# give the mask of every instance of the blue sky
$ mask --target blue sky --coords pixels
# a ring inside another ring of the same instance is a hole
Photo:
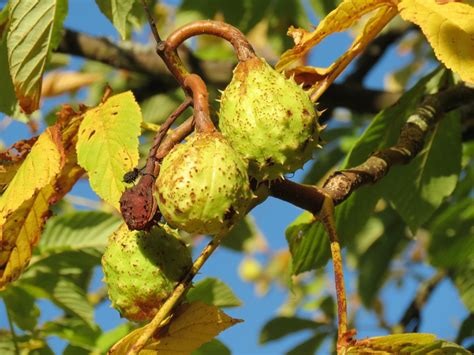
[[[197,279],[205,277],[217,277],[226,282],[243,302],[243,307],[226,310],[232,316],[246,321],[222,333],[219,338],[236,354],[281,354],[309,336],[309,333],[302,332],[261,348],[258,344],[258,335],[262,326],[273,317],[287,296],[287,291],[274,286],[264,298],[256,296],[253,285],[243,282],[238,275],[238,269],[241,259],[241,254],[220,248],[205,265]],[[443,338],[452,339],[456,336],[456,329],[467,313],[455,289],[447,279],[436,290],[423,311],[423,321],[420,331],[434,333]],[[271,198],[262,205],[257,207],[252,213],[273,250],[287,248],[284,232],[287,225],[302,212],[298,208]],[[69,15],[66,20],[67,27],[95,35],[108,36],[114,39],[118,38],[115,29],[98,10],[93,0],[69,0]],[[411,302],[418,286],[415,280],[409,278],[402,288],[393,283],[386,286],[382,292],[382,296],[387,306],[386,310],[387,319],[391,322],[397,322],[407,306]],[[410,58],[398,56],[395,50],[391,49],[386,56],[367,78],[367,85],[374,88],[382,88],[385,73],[404,64]],[[318,52],[325,56],[318,55],[318,65],[328,64],[350,44],[351,38],[346,34],[336,34],[323,43]],[[385,334],[382,330],[377,328],[375,316],[370,312],[360,311],[357,316],[360,337]],[[106,330],[115,327],[121,320],[118,314],[108,303],[98,308],[96,315],[97,322]],[[15,141],[30,136],[26,125],[13,121],[6,131],[0,131],[0,138],[7,146]],[[78,186],[73,190],[73,194],[95,198],[86,182],[80,182]],[[42,302],[42,320],[51,319],[58,311],[48,303]],[[352,270],[347,270],[346,280],[349,289],[354,289],[356,272]],[[45,101],[45,113],[65,98]],[[425,276],[433,275],[433,270],[426,266],[420,266],[416,271]],[[56,339],[52,344],[58,354],[64,344]],[[0,313],[0,327],[8,327],[3,310]],[[100,285],[101,273],[99,270],[93,282],[94,289]],[[72,68],[79,68],[81,61],[75,58],[72,63]],[[304,173],[300,171],[295,174],[296,181]],[[327,353],[327,347],[319,353]],[[327,271],[332,272],[328,265]]]

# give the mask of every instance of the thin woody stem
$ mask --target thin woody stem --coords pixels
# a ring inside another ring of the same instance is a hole
[[[347,312],[346,295],[344,283],[343,263],[340,245],[335,227],[334,210],[334,205],[331,197],[327,195],[324,200],[320,215],[321,220],[330,238],[330,246],[332,258],[336,291],[337,304],[338,322],[338,344],[340,343],[347,331]]]
[[[196,74],[190,74],[179,57],[176,50],[179,43],[173,42],[169,40],[163,41],[160,36],[156,27],[156,23],[147,5],[145,0],[141,1],[147,15],[151,30],[156,41],[156,53],[162,58],[168,69],[173,75],[185,91],[186,95],[192,97],[192,103],[194,108],[194,112],[196,128],[201,132],[212,132],[216,130],[209,116],[209,97],[206,85],[202,79]],[[147,163],[147,171],[155,170],[154,162],[151,161],[155,158],[155,154],[150,154],[150,164]]]
[[[126,355],[136,355],[142,350],[148,341],[164,323],[171,313],[173,309],[177,304],[191,284],[192,280],[207,260],[209,258],[219,245],[222,239],[227,233],[222,233],[215,236],[202,251],[198,258],[195,260],[191,269],[180,283],[175,288],[172,294],[167,299],[149,324],[144,327],[141,335]]]
[[[316,215],[321,211],[326,196],[322,193],[320,189],[315,186],[296,183],[286,179],[285,179],[275,181],[270,184],[270,191],[272,196],[288,202],[294,205],[304,209]]]
[[[209,110],[208,95],[207,89],[205,84],[199,76],[195,74],[190,74],[185,77],[184,84],[185,88],[189,90],[192,94],[193,100],[194,114],[196,130],[199,132],[214,132],[216,129],[210,118]]]
[[[143,6],[149,22],[151,30],[157,44],[162,42],[162,40],[158,32],[155,20],[146,2],[146,0],[141,0],[141,2]]]
[[[180,125],[180,126],[173,130],[173,132],[166,136],[158,149],[156,155],[157,160],[162,160],[176,144],[183,140],[187,136],[193,132],[194,126],[194,117],[192,116]]]
[[[330,245],[334,270],[338,316],[338,340],[342,339],[347,330],[347,310],[343,271],[343,264],[340,245],[337,234],[334,216],[334,205],[332,197],[322,190],[314,186],[300,184],[287,180],[283,180],[269,186],[272,196],[282,199],[299,206],[314,214],[319,216],[330,238]]]
[[[177,53],[177,48],[187,39],[197,35],[207,34],[223,38],[232,44],[236,52],[239,61],[244,61],[257,57],[253,48],[240,30],[230,25],[219,21],[203,20],[193,22],[182,27],[170,34],[166,41],[157,42],[157,52],[166,64],[168,68],[182,86],[185,87],[184,82],[188,72]]]
[[[173,75],[183,88],[188,96],[192,96],[193,100],[194,111],[196,128],[202,132],[211,132],[216,130],[209,116],[209,108],[207,87],[202,79],[198,75],[189,73],[178,55],[176,50],[180,43],[174,40],[173,34],[165,41],[162,40],[158,32],[154,18],[149,9],[145,0],[141,1],[145,9],[151,29],[157,43],[156,53],[162,58],[168,69]],[[179,30],[174,33],[181,33]]]
[[[150,148],[145,169],[145,173],[155,175],[156,165],[156,157],[158,149],[161,143],[166,135],[168,131],[171,126],[175,121],[192,103],[192,98],[187,97],[184,102],[180,104],[176,110],[169,116],[160,128],[155,137],[153,143],[152,147]]]
[[[169,46],[166,41],[162,40],[159,34],[156,26],[156,22],[150,10],[147,5],[146,0],[142,0],[142,4],[145,10],[150,26],[151,30],[153,34],[157,45],[156,50],[157,54],[161,57],[168,69],[179,83],[186,91],[187,95],[190,92],[186,90],[184,83],[186,77],[189,73],[182,62],[177,53],[176,50],[166,50]]]
[[[202,35],[204,34],[216,36],[224,39],[231,43],[235,50],[239,61],[242,62],[256,57],[255,51],[243,33],[235,27],[221,21],[207,20],[201,20],[187,24],[170,34],[166,42],[166,47],[165,52],[173,52],[187,39],[197,35]]]

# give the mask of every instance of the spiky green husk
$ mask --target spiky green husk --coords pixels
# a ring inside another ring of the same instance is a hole
[[[305,91],[295,83],[293,79],[287,79],[275,70],[262,59],[255,58],[238,64],[234,71],[233,79],[222,94],[219,117],[219,125],[220,129],[236,151],[249,160],[249,174],[259,180],[267,179],[272,180],[301,168],[311,157],[319,138],[318,114]]]
[[[102,259],[102,264],[109,295],[113,307],[119,311],[121,316],[133,321],[143,321],[152,319],[164,301],[173,290],[175,286],[191,268],[192,262],[190,252],[176,231],[165,225],[155,226],[149,233],[141,231],[130,231],[124,223],[109,239],[108,245]]]
[[[160,211],[170,225],[190,233],[215,235],[227,229],[245,214],[253,195],[250,189],[246,164],[219,132],[212,133],[197,133],[189,139],[186,143],[178,145],[167,155],[163,161],[157,181],[156,195]]]

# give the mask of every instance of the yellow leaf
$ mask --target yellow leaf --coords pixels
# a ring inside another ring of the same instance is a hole
[[[160,330],[158,335],[152,338],[150,341],[140,353],[142,355],[150,355],[154,354],[167,355],[189,354],[201,346],[201,345],[210,341],[214,338],[222,331],[242,321],[228,316],[218,308],[198,301],[188,304],[184,304],[178,307],[173,318],[167,326]],[[132,332],[115,345],[109,352],[109,354],[126,354],[139,337],[145,326]]]
[[[284,69],[290,64],[302,57],[312,48],[320,42],[326,37],[332,33],[344,31],[350,27],[359,19],[364,15],[380,7],[394,7],[394,0],[345,0],[334,10],[325,17],[319,24],[313,32],[309,32],[303,29],[298,29],[291,27],[287,34],[293,37],[295,44],[293,48],[283,53],[279,61],[276,65],[276,69],[280,71]]]
[[[49,184],[60,171],[63,160],[63,148],[61,143],[59,127],[53,126],[40,135],[37,141],[33,146],[31,151],[26,158],[10,183],[4,194],[0,198],[0,225],[9,213],[17,209],[26,201],[33,197],[36,192]]]
[[[402,18],[412,22],[420,26],[424,34],[433,48],[437,58],[449,68],[459,74],[462,80],[474,83],[474,7],[464,3],[452,2],[440,4],[433,0],[401,0],[398,5],[399,12]]]
[[[297,83],[304,83],[306,88],[310,87],[311,97],[312,101],[317,101],[320,97],[330,85],[348,65],[377,35],[385,26],[397,13],[396,8],[384,6],[377,11],[366,23],[362,31],[356,38],[349,49],[327,68],[321,68],[302,66],[297,67],[292,70],[288,70],[285,74],[293,76]]]
[[[347,354],[416,354],[457,354],[461,355],[470,353],[459,345],[446,341],[438,339],[433,334],[421,333],[405,333],[403,334],[395,334],[386,336],[374,337],[357,341],[343,349],[340,353]]]
[[[222,331],[242,321],[228,316],[218,308],[198,301],[190,304],[183,305],[177,310],[178,315],[170,324],[166,333],[161,335],[157,341],[150,344],[144,349],[151,350],[157,350],[161,354],[175,354],[191,352],[215,337]]]
[[[52,195],[51,186],[47,185],[37,193],[31,199],[24,201],[22,205],[8,215],[4,223],[1,224],[0,233],[2,247],[0,250],[0,290],[2,290],[6,285],[19,277],[22,271],[30,261],[33,247],[37,244],[43,226],[49,215],[49,208],[48,197]]]
[[[6,188],[15,175],[17,171],[26,157],[29,153],[33,145],[36,141],[38,137],[33,138],[19,141],[15,143],[9,148],[7,150],[0,153],[0,193],[2,193]]]
[[[78,129],[82,116],[70,110],[70,114],[59,119],[57,124],[45,131],[38,139],[9,185],[4,195],[0,196],[0,203],[3,207],[0,212],[0,290],[4,289],[7,284],[18,278],[21,272],[27,265],[31,257],[33,247],[38,243],[41,231],[50,214],[49,208],[67,193],[85,171],[78,166],[75,148]],[[17,186],[25,181],[30,186],[26,187]],[[15,200],[15,191],[21,195],[21,199]],[[45,162],[50,164],[49,168],[44,166]],[[56,143],[56,151],[53,149]],[[49,157],[45,156],[48,151]],[[46,151],[42,151],[44,147]]]
[[[136,102],[131,91],[128,91],[111,97],[104,103],[86,112],[85,117],[80,127],[77,148],[79,164],[86,169],[89,174],[90,183],[93,190],[102,198],[119,210],[119,200],[125,188],[122,176],[137,165],[139,156],[138,148],[139,144],[140,126],[142,119],[140,108]]]
[[[41,94],[42,97],[50,97],[59,95],[70,92],[75,92],[83,87],[102,79],[102,74],[96,73],[85,73],[70,71],[54,71],[47,74],[43,79]]]

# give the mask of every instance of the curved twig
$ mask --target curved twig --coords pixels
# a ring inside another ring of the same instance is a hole
[[[151,174],[156,176],[155,172],[156,168],[156,155],[161,143],[165,137],[168,131],[171,126],[180,115],[191,105],[193,100],[191,98],[187,97],[183,103],[170,115],[160,128],[155,137],[151,148],[150,148],[145,169],[145,174]]]
[[[211,20],[202,20],[200,21],[195,21],[183,26],[170,34],[166,41],[165,53],[168,52],[174,51],[186,40],[194,36],[204,34],[216,36],[222,38],[231,43],[235,50],[238,60],[242,62],[256,57],[255,51],[243,33],[235,27],[224,22]]]
[[[207,88],[203,80],[198,75],[194,74],[190,74],[185,77],[184,83],[184,87],[189,90],[192,94],[193,100],[194,114],[196,130],[199,132],[212,132],[216,131],[216,129],[210,118],[209,110],[208,95]]]

